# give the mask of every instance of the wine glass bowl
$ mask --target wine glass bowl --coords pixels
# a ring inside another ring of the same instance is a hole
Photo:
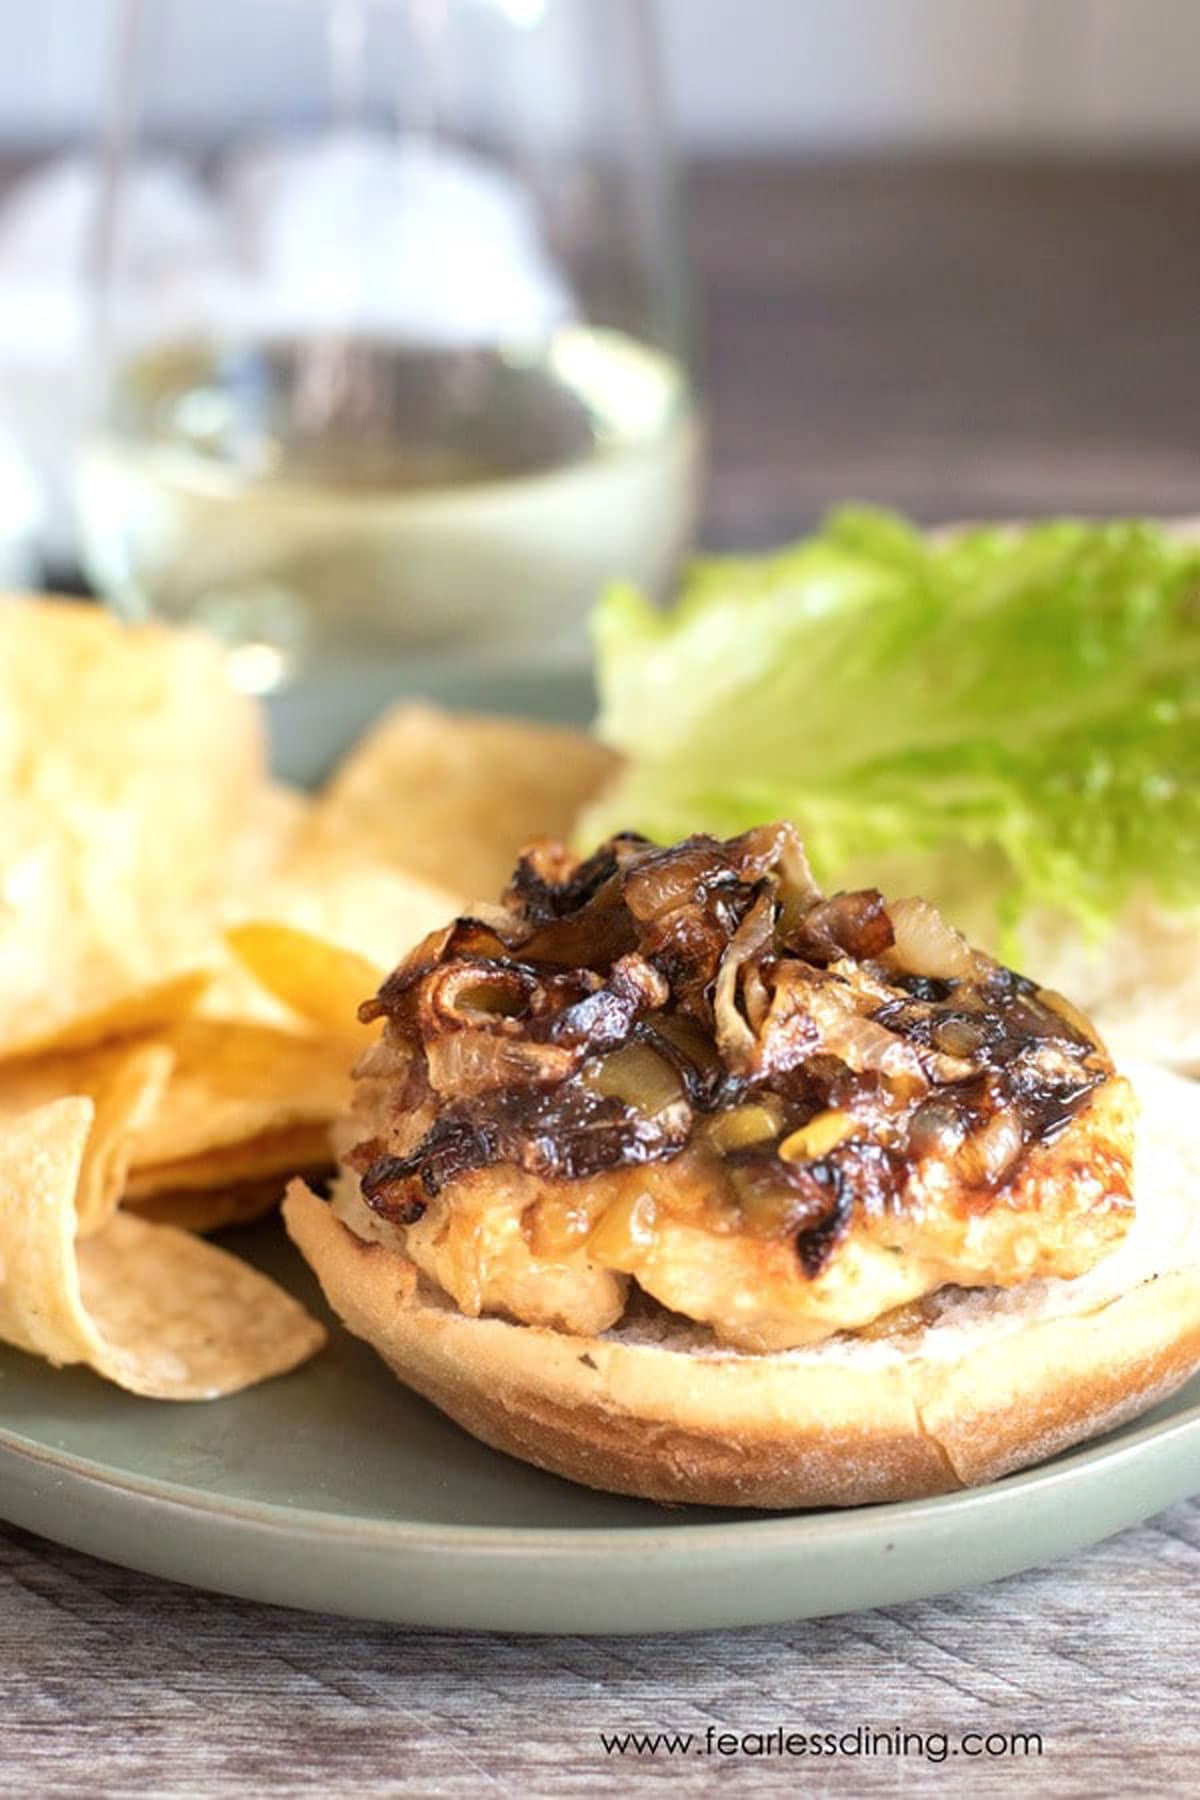
[[[80,469],[81,542],[90,579],[122,614],[199,623],[227,640],[244,685],[266,691],[321,669],[354,672],[430,661],[555,664],[579,656],[587,610],[606,581],[622,577],[656,590],[668,582],[694,525],[702,426],[689,362],[682,267],[647,17],[637,0],[245,0],[257,53],[305,31],[311,68],[326,72],[297,127],[297,96],[243,68],[228,103],[197,115],[179,71],[205,55],[202,0],[147,0],[129,7],[114,100],[96,263],[101,392]],[[178,257],[147,258],[139,236],[139,188],[170,182],[194,229]]]

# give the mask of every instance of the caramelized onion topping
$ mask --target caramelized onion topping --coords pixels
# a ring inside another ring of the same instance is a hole
[[[636,1248],[652,1222],[646,1206],[572,1211],[571,1187],[611,1170],[688,1155],[689,1185],[722,1195],[722,1227],[788,1238],[805,1275],[816,1277],[859,1208],[878,1216],[897,1205],[908,1171],[927,1157],[947,1163],[981,1203],[1012,1180],[1031,1144],[1051,1140],[1113,1069],[1090,1024],[1067,1002],[978,953],[923,899],[888,902],[874,889],[822,896],[792,826],[767,825],[725,842],[699,835],[667,849],[626,833],[581,861],[550,839],[526,848],[501,903],[429,935],[360,1010],[363,1019],[387,1018],[382,1050],[363,1062],[361,1080],[391,1095],[394,1123],[351,1153],[369,1206],[409,1225],[445,1190],[474,1171],[502,1163],[562,1185],[571,1245],[594,1238]]]
[[[975,955],[962,935],[947,924],[933,906],[924,899],[913,897],[896,901],[888,909],[894,937],[894,952],[897,968],[910,974],[945,980],[969,979],[975,965]]]

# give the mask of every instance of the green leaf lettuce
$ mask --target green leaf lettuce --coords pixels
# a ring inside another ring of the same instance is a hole
[[[985,941],[1000,942],[1031,907],[1062,908],[1096,931],[1113,922],[1134,893],[1147,891],[1167,910],[1200,910],[1200,550],[1148,524],[1057,522],[929,539],[896,517],[858,509],[836,513],[818,535],[765,557],[704,559],[691,570],[677,605],[663,613],[626,586],[610,590],[595,615],[601,735],[628,759],[624,773],[581,822],[581,840],[629,827],[666,841],[703,829],[727,836],[766,819],[792,818],[802,830],[817,875],[832,887],[871,881],[889,891],[925,891]]]

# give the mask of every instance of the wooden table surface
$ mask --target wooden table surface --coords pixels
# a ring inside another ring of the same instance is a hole
[[[121,1571],[0,1527],[0,1792],[8,1794],[583,1794],[657,1789],[689,1794],[774,1784],[825,1795],[944,1791],[950,1770],[919,1755],[815,1761],[606,1758],[601,1730],[876,1731],[1042,1733],[1042,1756],[954,1760],[955,1784],[966,1793],[1161,1794],[1187,1786],[1199,1747],[1200,1505],[1190,1504],[1062,1564],[965,1595],[799,1626],[673,1639],[528,1639],[408,1632],[298,1615],[200,1594]],[[858,165],[698,170],[690,185],[693,250],[704,279],[714,459],[706,535],[720,544],[769,543],[847,495],[900,503],[926,518],[1063,509],[1200,510],[1200,168]]]

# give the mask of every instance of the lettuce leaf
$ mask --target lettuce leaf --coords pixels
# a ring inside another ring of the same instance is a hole
[[[985,941],[1013,943],[1013,927],[1031,907],[1062,908],[1098,932],[1140,891],[1172,910],[1200,909],[1200,550],[1146,523],[1058,521],[1021,528],[976,528],[952,539],[930,539],[893,515],[851,508],[833,515],[817,535],[765,557],[705,559],[692,568],[676,607],[663,613],[627,586],[609,591],[593,619],[601,700],[598,732],[627,757],[626,771],[581,821],[581,842],[626,827],[668,841],[699,829],[729,835],[768,818],[792,818],[803,831],[817,875],[832,887],[863,881],[927,892]]]

